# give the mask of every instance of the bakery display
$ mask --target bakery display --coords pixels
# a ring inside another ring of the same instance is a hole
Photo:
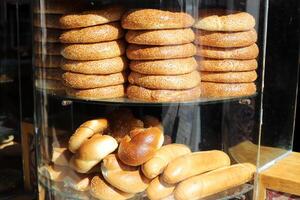
[[[199,20],[193,25],[196,30],[196,38],[195,42],[198,46],[197,51],[197,58],[202,81],[201,86],[202,97],[209,98],[235,97],[242,96],[247,96],[255,94],[256,90],[255,82],[257,78],[257,74],[255,70],[257,69],[257,63],[256,59],[259,53],[259,49],[256,43],[258,37],[255,28],[255,20],[253,16],[245,12],[211,9],[213,10],[201,10],[199,13]]]

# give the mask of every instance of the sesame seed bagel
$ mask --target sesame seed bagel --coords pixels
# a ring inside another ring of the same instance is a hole
[[[204,97],[229,97],[246,96],[255,94],[256,90],[256,85],[253,83],[237,83],[233,84],[227,83],[219,83],[205,82],[201,82],[201,95]]]
[[[199,70],[204,71],[218,72],[235,71],[247,71],[256,70],[258,66],[257,60],[256,59],[248,60],[228,60],[230,59],[223,60],[219,60],[203,58],[198,58],[197,61],[199,68]]]
[[[199,98],[201,93],[200,86],[195,87],[191,89],[185,90],[156,90],[148,89],[138,86],[133,85],[129,85],[127,88],[127,95],[129,99],[131,99],[149,102],[167,102],[186,101],[193,100]]]
[[[219,47],[241,47],[248,46],[254,44],[257,40],[257,34],[255,29],[252,29],[248,31],[236,32],[221,32],[201,31],[199,32],[196,37],[196,43],[204,46]]]
[[[120,20],[125,10],[123,7],[115,5],[111,6],[109,6],[99,10],[91,10],[76,14],[70,14],[62,16],[59,20],[61,27],[65,28],[66,29],[70,29],[86,27],[104,24]]]
[[[63,59],[62,61],[61,68],[66,71],[75,72],[73,73],[90,74],[100,74],[100,75],[117,73],[123,71],[127,68],[127,59],[124,57],[116,57],[114,58],[104,59],[100,60],[90,61],[78,61]]]
[[[75,73],[69,72],[65,72],[62,76],[63,81],[66,86],[77,89],[87,89],[103,87],[109,86],[122,84],[122,83],[126,82],[127,78],[125,73],[118,73],[106,75],[88,75]]]
[[[230,83],[246,83],[253,82],[257,79],[257,75],[256,71],[252,70],[254,71],[238,72],[201,72],[201,80],[207,82]]]
[[[60,55],[61,48],[61,44],[59,43],[45,43],[35,42],[35,54],[48,55],[56,55],[56,56]]]
[[[192,43],[188,43],[188,44],[179,45],[165,46],[153,46],[137,45],[133,44],[129,45],[126,51],[127,55],[128,58],[132,60],[153,60],[166,59],[185,58],[194,56],[196,52],[196,48]]]
[[[93,99],[101,99],[114,98],[123,97],[125,94],[125,87],[122,83],[121,85],[118,85],[105,87],[90,89],[82,90],[78,90],[70,88],[67,88],[66,91],[69,96],[78,97],[76,98]]]
[[[48,29],[36,28],[34,31],[34,41],[38,42],[42,42],[43,41],[49,43],[58,43],[60,42],[59,37],[61,33],[61,30],[57,29]]]
[[[254,17],[250,14],[246,12],[231,11],[227,10],[221,10],[214,9],[210,10],[200,10],[199,13],[199,20],[195,22],[194,26],[195,28],[210,31],[244,31],[252,29],[255,25],[255,21]]]
[[[63,56],[53,55],[35,55],[34,60],[34,64],[36,67],[51,68],[59,68],[61,63],[62,57]]]
[[[197,86],[200,82],[200,76],[199,72],[195,71],[192,72],[187,74],[179,75],[168,76],[154,75],[145,75],[134,72],[131,72],[128,78],[129,82],[134,85],[138,85],[146,88],[155,89],[172,89],[176,90],[183,89],[189,89]]]
[[[74,60],[97,60],[111,58],[123,55],[125,52],[125,44],[123,41],[119,40],[118,41],[114,41],[98,43],[88,44],[75,44],[65,45],[62,49],[61,54],[64,58]]]
[[[253,45],[245,47],[229,48],[207,47],[209,46],[199,46],[199,48],[197,48],[197,56],[206,57],[204,58],[223,59],[236,59],[245,60],[254,59],[258,56],[259,50],[257,45],[255,44],[253,44]]]
[[[138,10],[133,10],[126,13],[124,15],[122,18],[122,27],[126,29],[134,30],[165,29],[170,29],[185,28],[190,27],[194,24],[194,20],[192,16],[186,13],[182,12],[174,12],[166,11],[155,9],[136,9]]]
[[[57,14],[47,14],[45,15],[34,15],[33,20],[33,25],[36,27],[43,27],[57,29],[63,29],[63,26],[62,28],[59,22],[59,18],[60,20],[61,15]],[[41,19],[41,16],[43,16],[45,17]]]
[[[192,29],[188,28],[186,29],[178,29],[160,30],[156,30],[138,31],[132,30],[128,31],[126,35],[126,39],[128,43],[138,44],[145,45],[169,45],[184,44],[193,42],[195,38],[195,35]]]
[[[130,68],[131,70],[142,74],[155,75],[173,75],[184,74],[189,73],[195,70],[196,70],[197,66],[198,66],[196,61],[194,57],[193,57],[188,58],[172,59],[167,60],[163,60],[143,61],[131,61],[130,64]]]
[[[60,38],[59,38],[62,43],[93,43],[109,41],[116,40],[124,36],[124,32],[123,30],[118,22],[114,22],[112,23],[84,28],[70,30],[65,32],[61,34]]]
[[[47,69],[37,68],[37,70],[35,70],[35,77],[39,79],[57,80],[61,81],[60,80],[62,79],[62,75],[63,71],[61,69],[57,68],[51,69]]]

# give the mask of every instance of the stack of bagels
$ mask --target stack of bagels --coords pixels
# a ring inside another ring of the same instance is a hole
[[[127,57],[131,60],[130,65],[131,72],[128,78],[130,84],[127,89],[127,94],[128,98],[137,100],[157,102],[191,100],[200,97],[200,76],[196,69],[197,64],[193,56],[195,55],[196,49],[193,43],[195,37],[191,27],[194,23],[193,17],[186,13],[180,12],[174,12],[152,9],[138,9],[126,13],[122,19],[122,27],[128,30],[126,37],[127,42],[130,43],[126,51]]]
[[[59,20],[60,26],[67,30],[60,35],[60,42],[64,44],[60,54],[64,57],[61,67],[65,72],[62,77],[64,83],[67,88],[66,91],[68,95],[80,98],[97,99],[122,97],[125,93],[124,83],[128,80],[124,71],[127,66],[126,58],[122,56],[125,52],[125,44],[122,38],[124,34],[119,21],[124,12],[124,8],[120,6],[104,7],[100,10],[85,11],[80,13],[75,13],[62,16]]]
[[[144,193],[149,200],[164,199],[188,200],[195,199],[200,199],[226,190],[240,185],[252,180],[256,167],[248,163],[230,165],[230,159],[226,153],[216,150],[196,152],[191,152],[190,148],[182,144],[164,144],[164,137],[163,128],[160,122],[157,118],[150,116],[146,116],[141,120],[134,117],[130,110],[123,110],[114,111],[109,119],[101,118],[88,121],[82,124],[69,139],[68,145],[53,148],[52,164],[46,167],[44,174],[52,181],[60,183],[64,183],[64,187],[68,187],[78,192],[87,192],[95,198],[102,200],[122,200],[129,199],[140,193]],[[124,119],[129,115],[127,123]]]
[[[222,10],[199,10],[199,20],[194,25],[194,29],[198,29],[195,40],[198,47],[197,53],[199,65],[201,72],[201,91],[203,97],[228,97],[252,95],[256,92],[256,86],[254,82],[257,78],[256,67],[257,69],[257,63],[256,59],[258,55],[259,50],[256,44],[257,38],[257,34],[254,28],[255,24],[255,20],[253,16],[245,12],[238,12]]]

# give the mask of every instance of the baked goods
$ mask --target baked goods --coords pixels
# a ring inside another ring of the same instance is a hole
[[[255,28],[250,30],[239,32],[216,32],[201,30],[197,35],[195,42],[204,46],[219,47],[227,48],[230,47],[241,47],[248,46],[256,42],[257,40],[257,34]]]
[[[125,10],[124,8],[120,6],[114,5],[115,6],[111,6],[105,7],[100,10],[94,10],[84,11],[80,13],[70,14],[62,16],[59,20],[60,26],[66,29],[71,29],[85,27],[93,26],[97,25],[104,24],[116,21],[119,21]]]
[[[140,61],[134,61],[134,60],[130,62],[130,69],[135,72],[137,72],[141,74],[158,75],[172,75],[185,74],[190,73],[196,70],[198,65],[194,57],[189,57],[191,58],[170,59],[166,60],[160,60]]]
[[[121,161],[126,164],[132,166],[137,166],[142,164],[146,162],[152,158],[157,150],[162,146],[164,139],[162,130],[156,127],[149,127],[151,128],[141,129],[136,129],[131,131],[130,133],[130,137],[126,136],[121,140],[118,151],[118,156]]]
[[[141,100],[147,102],[170,102],[183,101],[187,101],[199,98],[201,93],[201,89],[200,86],[185,90],[155,90],[133,85],[129,85],[127,88],[127,96],[131,99],[137,100]]]
[[[70,96],[77,97],[75,98],[90,99],[95,99],[95,100],[99,99],[103,99],[114,98],[123,97],[125,94],[125,87],[122,83],[121,85],[110,86],[106,87],[97,88],[81,90],[74,89],[70,88],[66,88],[66,93]]]
[[[224,32],[233,31],[246,31],[252,29],[255,25],[255,21],[254,17],[250,14],[246,12],[242,12],[226,10],[210,9],[212,10],[200,10],[199,13],[199,20],[195,22],[194,27],[198,29],[210,31],[226,31]]]
[[[106,181],[110,183],[113,186],[124,192],[129,193],[135,194],[136,193],[143,192],[148,186],[150,182],[151,181],[146,178],[145,178],[141,172],[138,167],[135,167],[126,165],[119,160],[116,154],[111,154],[105,158],[101,164],[102,174]]]
[[[153,46],[137,45],[133,44],[129,45],[126,51],[127,57],[132,60],[153,60],[168,59],[185,58],[194,56],[196,52],[196,48],[195,47],[192,43],[188,43],[188,44],[177,45],[167,46]]]
[[[93,43],[110,41],[119,39],[124,36],[124,32],[122,28],[118,22],[114,22],[112,23],[83,28],[69,30],[62,33],[59,38],[62,43]]]
[[[200,59],[197,60],[199,66],[199,70],[202,72],[206,71],[211,72],[233,72],[238,71],[236,72],[247,71],[256,70],[258,65],[256,59],[248,60],[232,60],[228,59],[224,60],[220,60],[204,58]]]
[[[221,151],[213,150],[212,151],[208,151],[196,152],[191,154],[187,154],[177,158],[170,162],[166,168],[163,173],[162,178],[165,182],[171,184],[175,184],[190,177],[222,167],[230,165],[230,159],[227,154]]]
[[[220,83],[206,82],[202,82],[201,85],[201,91],[203,96],[206,97],[231,97],[246,96],[253,95],[256,91],[256,87],[255,83],[235,83],[237,84],[229,83]]]
[[[257,34],[254,28],[255,24],[255,20],[253,16],[245,12],[222,10],[206,10],[204,11],[200,11],[199,19],[194,26],[197,29],[196,38],[198,62],[202,80],[201,87],[202,96],[208,98],[233,97],[251,95],[256,92],[256,87],[253,82],[257,79],[257,73],[253,70],[256,70],[258,66],[256,59],[259,53],[259,49],[255,42],[257,41]]]
[[[108,74],[112,74],[124,71],[127,67],[127,59],[124,57],[114,57],[116,58],[111,58],[107,59],[92,61],[78,61],[63,59],[61,63],[61,68],[65,71],[66,71],[83,74],[99,74],[103,75]]]
[[[130,198],[134,195],[132,194],[126,193],[119,190],[115,188],[105,181],[105,180],[102,175],[97,175],[92,178],[90,186],[90,194],[94,197],[98,199],[105,200],[112,200],[110,199],[119,200],[125,200]]]
[[[62,48],[61,53],[62,56],[67,59],[74,60],[84,61],[89,60],[98,60],[116,57],[123,55],[125,51],[125,46],[124,42],[120,41],[111,41],[109,42],[98,43],[88,44],[74,44],[66,45]]]
[[[191,28],[188,28],[184,29],[179,29],[157,30],[129,30],[126,34],[125,38],[128,43],[144,45],[169,45],[184,44],[193,42],[195,38],[195,34]]]
[[[244,163],[240,164],[236,164],[228,167],[224,167],[201,175],[195,176],[184,181],[179,184],[174,191],[174,195],[176,199],[181,200],[194,200],[203,198],[219,192],[225,191],[225,190],[236,187],[236,186],[244,184],[252,179],[256,170],[255,166],[249,163]]]
[[[87,140],[83,143],[72,157],[70,161],[70,166],[75,170],[80,173],[86,173],[90,170],[104,158],[115,150],[118,146],[117,141],[113,138],[111,136],[105,135],[96,134],[91,137],[91,138]],[[85,153],[87,152],[91,152],[89,154]]]
[[[246,71],[244,72],[201,72],[201,76],[202,80],[206,82],[223,83],[246,83],[255,81],[257,79],[257,75],[256,71]]]
[[[122,27],[126,29],[135,30],[145,30],[170,29],[177,29],[190,27],[194,24],[194,20],[193,17],[186,13],[182,12],[174,12],[166,11],[155,9],[136,9],[138,10],[133,10],[126,13],[124,15],[122,18]]]
[[[76,89],[88,89],[104,87],[122,84],[125,83],[125,82],[127,78],[125,73],[119,73],[104,75],[90,75],[74,73],[70,72],[65,72],[62,76],[63,81],[66,86]]]
[[[147,197],[151,200],[163,199],[164,198],[170,196],[173,192],[175,188],[175,185],[171,185],[164,182],[163,181],[160,177],[157,177],[153,179],[149,185],[146,191]]]
[[[142,170],[146,177],[152,179],[156,177],[164,171],[164,170],[171,161],[183,155],[191,153],[191,150],[186,146],[182,144],[170,144],[168,145],[162,146],[155,154],[151,159],[142,165]]]

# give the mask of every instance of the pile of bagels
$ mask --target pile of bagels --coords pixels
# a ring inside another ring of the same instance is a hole
[[[49,67],[61,67],[64,72],[62,76],[62,81],[68,95],[86,99],[101,99],[123,97],[139,101],[154,102],[190,101],[203,97],[228,97],[252,95],[257,91],[255,86],[257,63],[256,58],[259,52],[256,42],[257,34],[254,28],[256,19],[248,13],[224,10],[199,10],[199,18],[195,19],[187,13],[154,9],[138,9],[127,11],[121,6],[112,5],[96,10],[87,9],[83,6],[87,11],[80,11],[58,10],[62,15],[46,13],[46,25],[40,19],[36,22],[36,26],[54,28],[64,30],[59,36],[57,31],[47,30],[47,37],[46,52],[42,59],[36,62]],[[51,54],[51,65],[47,65],[49,58]],[[41,55],[45,52],[36,48]],[[62,48],[57,44],[59,40],[62,44]],[[61,54],[64,59],[58,59]],[[125,34],[126,41],[122,39]]]
[[[218,150],[191,152],[190,148],[184,144],[166,143],[163,127],[157,118],[148,115],[141,119],[136,118],[129,110],[117,110],[107,118],[94,119],[83,123],[68,140],[68,144],[64,146],[54,146],[52,154],[52,161],[49,165],[45,165],[41,175],[55,182],[63,182],[62,188],[69,187],[76,191],[100,200],[123,200],[141,196],[153,200],[159,199],[194,200],[204,198],[251,181],[256,170],[255,166],[249,163],[231,165],[229,156],[225,153]]]

